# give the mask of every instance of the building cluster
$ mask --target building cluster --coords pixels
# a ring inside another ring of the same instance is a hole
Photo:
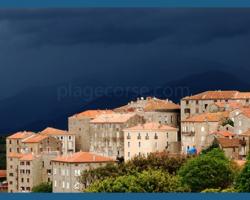
[[[146,156],[154,152],[159,152],[166,151],[172,154],[187,154],[191,149],[198,153],[203,149],[207,148],[216,142],[229,158],[240,160],[244,160],[250,149],[250,93],[246,92],[232,91],[208,91],[193,96],[189,96],[182,99],[180,105],[176,104],[169,100],[163,100],[153,97],[139,98],[135,101],[131,101],[127,105],[111,110],[89,110],[73,115],[68,118],[68,130],[66,131],[53,128],[48,128],[37,133],[24,131],[13,134],[8,137],[6,141],[7,155],[7,170],[8,192],[31,192],[33,187],[45,182],[51,182],[53,187],[53,192],[79,192],[87,185],[81,185],[80,176],[83,171],[103,166],[110,162],[127,161],[136,156]]]

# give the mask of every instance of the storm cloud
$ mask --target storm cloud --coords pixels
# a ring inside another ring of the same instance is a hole
[[[41,85],[48,85],[71,80],[76,78],[91,79],[107,84],[123,85],[129,84],[140,85],[144,84],[159,85],[169,80],[174,80],[192,73],[211,69],[234,70],[241,68],[248,70],[249,66],[250,26],[250,9],[53,9],[48,10],[29,9],[25,10],[0,10],[0,88],[1,92],[0,98],[16,93],[25,88]],[[236,71],[240,75],[241,71]]]

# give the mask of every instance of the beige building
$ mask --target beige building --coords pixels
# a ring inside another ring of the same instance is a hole
[[[125,161],[126,161],[136,156],[140,156],[141,155],[146,156],[151,153],[156,152],[160,152],[166,150],[172,153],[177,153],[179,152],[178,145],[178,137],[177,132],[178,130],[176,128],[161,124],[157,122],[147,122],[149,123],[141,124],[137,125],[133,127],[124,129],[124,157]]]
[[[57,157],[52,161],[53,169],[53,192],[81,192],[86,186],[82,185],[80,182],[79,178],[81,174],[85,170],[87,170],[97,168],[105,165],[108,163],[113,162],[115,161],[110,158],[97,155],[87,152],[78,152],[71,155]]]
[[[155,122],[175,127],[179,127],[180,123],[180,105],[176,104],[169,100],[164,100],[153,97],[149,97],[145,98],[138,98],[137,101],[132,101],[127,104],[127,105],[114,109],[115,112],[124,113],[130,112],[134,112],[139,115],[143,117],[146,121],[147,122]]]
[[[76,138],[76,146],[75,144],[76,151],[80,151],[81,150],[86,152],[90,150],[90,146],[91,130],[90,121],[97,117],[98,115],[103,114],[113,113],[113,111],[111,110],[88,110],[74,115],[68,118],[68,125],[69,133],[75,134]]]
[[[229,116],[229,112],[219,112],[215,113],[204,113],[190,117],[184,120],[182,120],[181,125],[182,151],[186,153],[188,148],[191,147],[195,146],[198,150],[199,151],[209,146],[211,141],[210,141],[208,136],[212,133],[219,130],[222,124]]]
[[[50,136],[55,138],[62,142],[62,151],[64,155],[75,152],[75,134],[72,132],[70,132],[54,128],[49,127],[40,132],[40,134]]]
[[[51,181],[51,174],[52,166],[50,161],[54,158],[61,154],[62,149],[62,145],[60,141],[53,137],[46,135],[40,134],[36,134],[32,132],[19,132],[10,136],[6,139],[7,149],[7,174],[8,188],[8,192],[30,192],[33,187],[43,182]]]
[[[111,114],[102,114],[97,117],[91,121],[91,127],[93,131],[91,139],[90,151],[97,154],[104,156],[112,157],[113,159],[120,158],[124,158],[124,136],[123,129],[131,127],[144,122],[144,118],[134,113],[122,113],[124,114],[116,113]]]
[[[200,114],[205,112],[209,112],[209,110],[213,110],[213,105],[216,103],[230,103],[235,102],[239,103],[243,105],[249,105],[250,99],[250,94],[249,92],[229,91],[223,91],[217,90],[219,91],[208,91],[191,96],[186,97],[181,100],[181,120],[191,117],[195,115]]]

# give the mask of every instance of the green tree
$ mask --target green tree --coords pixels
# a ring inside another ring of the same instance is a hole
[[[165,152],[161,152],[163,153],[153,153],[148,156],[149,157],[139,156],[134,158],[126,163],[116,164],[111,163],[99,168],[87,170],[83,172],[79,179],[82,184],[86,186],[97,180],[102,180],[109,177],[114,177],[126,175],[133,175],[139,172],[141,172],[145,170],[154,169],[159,169],[167,172],[171,174],[176,174],[176,173],[182,165],[186,162],[186,158],[181,156],[173,157],[169,156],[169,154]]]
[[[52,184],[50,183],[42,183],[32,188],[32,192],[39,193],[52,193]]]
[[[207,153],[195,158],[188,160],[187,163],[182,166],[178,174],[182,177],[182,182],[190,187],[193,192],[199,192],[204,190],[208,188],[219,188],[224,189],[233,184],[234,174],[229,161],[225,156],[222,150],[218,149],[213,149]]]
[[[230,118],[226,118],[222,123],[222,126],[225,126],[229,124],[230,126],[234,127],[234,120],[233,122]]]
[[[250,192],[250,155],[249,153],[247,160],[247,161],[243,169],[236,180],[236,189],[240,192]]]
[[[85,191],[88,192],[182,192],[189,191],[188,187],[183,187],[180,178],[177,176],[171,175],[168,173],[161,170],[147,170],[149,171],[145,171],[132,175],[128,175],[120,176],[113,178],[107,178],[103,180],[94,182],[94,183],[89,186]]]

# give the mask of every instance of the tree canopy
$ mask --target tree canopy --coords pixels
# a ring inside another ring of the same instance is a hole
[[[50,183],[42,183],[32,188],[32,192],[41,193],[52,193],[52,184]]]
[[[243,169],[239,175],[236,181],[236,187],[239,192],[250,192],[250,155],[249,153],[247,160],[247,161]]]
[[[225,156],[223,151],[219,149],[215,148],[210,151],[206,153],[194,158],[187,161],[187,163],[182,166],[179,171],[179,174],[182,178],[182,182],[190,187],[193,192],[199,192],[204,190],[208,188],[219,188],[224,189],[232,185],[234,177],[234,173],[231,167],[230,162]]]
[[[148,170],[132,175],[128,175],[120,176],[113,178],[107,178],[103,180],[99,181],[97,181],[88,187],[85,191],[88,192],[182,192],[189,191],[188,187],[183,187],[180,178],[177,176],[171,175],[168,173],[161,170]]]

